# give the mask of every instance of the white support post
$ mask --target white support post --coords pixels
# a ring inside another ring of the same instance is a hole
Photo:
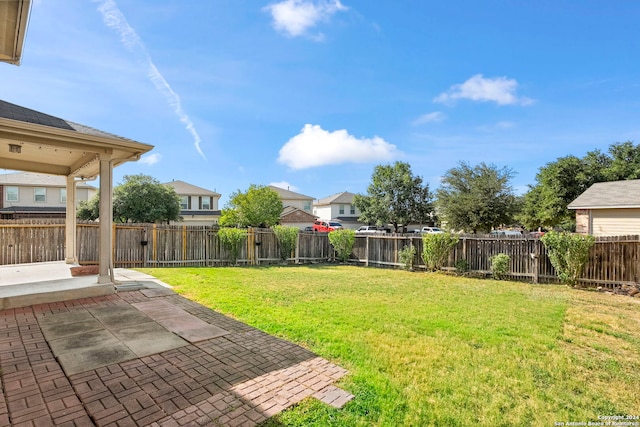
[[[112,232],[113,214],[112,191],[113,186],[112,165],[112,159],[111,152],[100,153],[100,187],[99,220],[99,268],[98,283],[102,284],[113,283],[112,275],[111,275],[113,267],[112,260]]]
[[[76,229],[77,225],[76,214],[76,187],[75,178],[72,176],[66,176],[66,208],[65,231],[65,262],[68,264],[78,264],[76,242]]]

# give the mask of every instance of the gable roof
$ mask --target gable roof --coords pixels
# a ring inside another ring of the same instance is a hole
[[[314,221],[317,217],[317,216],[296,207],[290,206],[285,206],[280,216],[280,218],[285,218],[283,217],[289,216],[294,213],[300,218],[304,218],[308,220],[309,221]]]
[[[10,119],[26,123],[30,123],[64,130],[73,131],[87,135],[116,139],[135,142],[129,139],[80,124],[66,120],[40,112],[13,104],[0,99],[0,118]]]
[[[280,195],[281,199],[288,200],[314,200],[313,197],[308,196],[288,190],[283,189],[279,187],[271,185],[266,186],[275,191]]]
[[[153,146],[141,143],[112,134],[0,100],[0,137],[4,147],[0,152],[0,168],[57,175],[72,176],[84,178],[94,178],[100,174],[100,159],[104,156],[110,158],[111,166],[115,167],[125,162],[138,160],[141,155],[151,150]]]
[[[221,196],[219,193],[196,186],[185,182],[180,180],[175,180],[164,184],[173,187],[178,195],[205,195],[217,197]]]
[[[355,195],[354,193],[346,192],[347,191],[339,193],[318,200],[315,205],[326,205],[342,203],[343,204],[349,204],[353,203],[353,199]]]
[[[595,183],[568,205],[568,209],[593,209],[616,208],[640,208],[640,178],[633,180],[629,180]]]
[[[6,174],[0,174],[0,184],[5,185],[39,186],[57,187],[66,188],[66,178],[62,176],[33,173],[10,173]],[[97,190],[97,188],[81,181],[77,184],[77,188],[92,188]]]

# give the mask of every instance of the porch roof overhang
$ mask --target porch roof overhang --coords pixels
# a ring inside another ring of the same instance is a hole
[[[9,63],[19,65],[22,55],[24,41],[27,29],[31,0],[5,0],[0,2],[0,61]]]
[[[65,129],[10,119],[0,117],[0,168],[58,175],[78,177],[84,179],[95,179],[100,173],[99,159],[101,155],[108,155],[112,160],[112,167],[117,166],[125,162],[138,160],[145,153],[151,150],[153,146],[122,138],[69,122],[69,128]]]

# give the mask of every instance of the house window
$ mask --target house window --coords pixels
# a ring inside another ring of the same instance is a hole
[[[305,200],[303,209],[306,211],[311,211],[312,205],[311,206],[311,201],[306,201]]]
[[[6,187],[6,201],[12,202],[16,202],[19,201],[19,191],[18,187]]]
[[[351,215],[355,215],[356,214],[356,210],[354,205],[350,205],[350,213]]]
[[[345,209],[344,205],[339,205],[339,214],[343,214],[345,213]]]
[[[211,198],[209,197],[202,197],[201,200],[202,200],[201,205],[201,209],[204,210],[211,210]]]
[[[66,203],[67,199],[67,190],[65,189],[60,189],[60,202],[62,203]]]
[[[46,188],[42,187],[35,187],[34,190],[34,201],[37,202],[46,202]]]
[[[180,208],[183,210],[187,210],[188,208],[189,200],[189,196],[181,196],[180,203]]]

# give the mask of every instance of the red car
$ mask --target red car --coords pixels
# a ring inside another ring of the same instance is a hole
[[[342,224],[336,221],[324,220],[316,220],[313,225],[313,231],[318,232],[328,232],[339,229],[343,228]]]

